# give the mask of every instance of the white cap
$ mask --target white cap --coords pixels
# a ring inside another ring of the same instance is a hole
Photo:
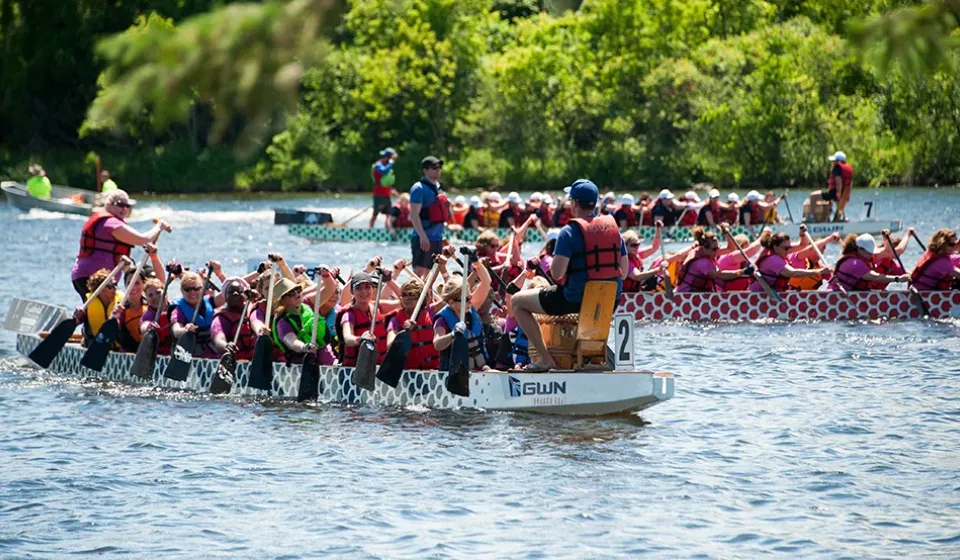
[[[740,200],[739,195],[736,193],[730,193],[727,198],[728,202],[739,202]]]
[[[540,192],[535,192],[530,195],[529,200],[533,202],[539,202],[543,201],[544,197],[544,195]]]
[[[624,194],[621,198],[621,204],[624,205],[633,206],[635,202],[633,195],[629,194]]]
[[[876,248],[876,242],[874,238],[871,234],[866,233],[859,235],[856,239],[856,246],[871,254],[877,254],[878,252]]]
[[[674,197],[673,193],[668,189],[664,189],[659,192],[658,198],[663,199],[673,199]]]
[[[510,203],[512,203],[519,204],[523,202],[522,198],[520,196],[517,192],[510,192],[507,198]]]
[[[543,202],[547,204],[552,204],[554,201],[553,197],[549,194],[544,194],[543,197]]]
[[[489,202],[490,201],[501,202],[502,198],[499,192],[492,192],[490,193],[489,193],[487,198]]]
[[[751,190],[745,195],[746,200],[751,201],[758,201],[762,199],[762,197],[759,192],[755,190]]]
[[[701,202],[701,200],[697,193],[693,191],[689,191],[684,194],[684,198],[689,201],[697,202],[697,203]]]
[[[830,161],[837,161],[846,162],[846,157],[845,153],[841,151],[837,151],[833,156],[828,157],[829,162]]]
[[[560,230],[558,229],[551,229],[547,231],[546,241],[548,242],[552,240],[556,240],[558,238]]]
[[[467,200],[465,196],[461,195],[459,196],[458,196],[454,199],[454,203],[458,205],[465,205],[467,204]]]
[[[711,189],[709,192],[709,198],[719,198],[720,196],[720,192],[716,189]]]
[[[616,198],[615,193],[611,191],[605,194],[602,198],[605,199],[610,199],[615,200]]]
[[[479,196],[473,195],[470,199],[470,205],[475,208],[479,208],[481,204],[481,200]]]

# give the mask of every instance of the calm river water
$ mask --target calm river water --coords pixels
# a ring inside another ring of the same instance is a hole
[[[890,324],[658,325],[638,328],[637,343],[644,367],[676,373],[676,398],[637,416],[584,419],[464,411],[394,410],[213,400],[188,394],[156,393],[110,384],[59,379],[22,366],[11,333],[0,333],[0,558],[50,558],[96,554],[143,558],[466,558],[584,558],[649,556],[677,558],[815,557],[820,558],[960,557],[960,322],[911,322]],[[279,250],[292,262],[360,267],[371,255],[408,256],[406,245],[309,244],[272,225],[272,208],[302,204],[330,208],[342,219],[367,202],[366,198],[290,200],[142,200],[137,218],[168,217],[176,231],[160,239],[161,255],[196,267],[209,258],[221,259],[228,274],[246,272],[248,258]],[[0,315],[14,295],[75,306],[69,275],[82,220],[55,214],[23,214],[0,204]],[[925,240],[937,227],[960,226],[960,190],[952,189],[857,191],[851,208],[873,199],[883,218],[898,217],[917,226]],[[912,246],[906,257],[914,262],[920,253]],[[802,195],[793,194],[795,216]]]

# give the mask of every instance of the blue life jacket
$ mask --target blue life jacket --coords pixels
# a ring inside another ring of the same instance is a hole
[[[509,333],[510,339],[512,346],[512,358],[515,365],[525,365],[530,363],[529,350],[529,342],[527,337],[521,328],[517,325]]]
[[[471,370],[479,370],[489,361],[483,334],[483,324],[478,312],[471,306],[465,320],[468,336],[468,342],[471,365]],[[459,316],[448,306],[444,306],[437,314],[443,318],[451,332],[459,321]],[[449,370],[451,345],[442,351],[440,357],[440,371]]]
[[[215,317],[215,310],[209,298],[203,297],[201,300],[201,304],[194,323],[197,327],[196,337],[197,343],[194,353],[195,357],[202,356],[204,348],[212,344],[210,333],[212,322]],[[171,314],[173,308],[178,308],[188,321],[194,316],[194,308],[182,297],[171,306]],[[172,322],[171,324],[171,335],[172,333]]]

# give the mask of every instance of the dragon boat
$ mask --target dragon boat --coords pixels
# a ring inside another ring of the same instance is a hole
[[[288,224],[288,231],[291,235],[319,242],[344,242],[409,243],[410,229],[398,229],[393,231],[383,228],[340,227],[329,225],[317,225],[302,223]],[[819,222],[806,224],[810,235],[815,238],[824,238],[836,232],[842,235],[867,233],[878,235],[884,228],[894,232],[902,230],[903,225],[901,220],[867,220],[867,221],[824,223]],[[692,241],[692,227],[676,226],[664,228],[662,234],[666,240],[681,242]],[[450,241],[471,243],[476,241],[481,231],[470,229],[447,229],[446,236]],[[736,225],[730,230],[733,235],[742,234],[754,239],[765,226],[748,226]],[[769,226],[776,232],[782,231],[794,238],[799,237],[800,224],[777,224]],[[527,229],[525,240],[532,243],[543,243],[543,235],[537,230]],[[649,239],[654,236],[655,230],[652,226],[632,228],[642,238]],[[495,229],[499,238],[504,239],[509,236],[510,229]],[[722,235],[718,228],[708,228],[715,231],[718,235]]]
[[[616,312],[632,315],[636,321],[737,322],[772,320],[785,322],[804,321],[909,320],[922,318],[927,311],[931,319],[960,318],[960,291],[924,292],[913,293],[906,291],[832,292],[781,292],[782,302],[778,302],[765,294],[756,292],[676,293],[672,299],[662,292],[623,293]]]

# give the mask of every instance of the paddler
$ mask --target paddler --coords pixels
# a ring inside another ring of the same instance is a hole
[[[740,197],[736,192],[730,192],[727,197],[727,202],[721,213],[721,223],[725,222],[730,225],[736,225],[739,221]]]
[[[727,247],[728,251],[717,259],[717,268],[722,271],[734,271],[739,270],[750,264],[743,257],[744,253],[749,259],[761,250],[759,238],[751,244],[746,234],[739,234],[733,237],[733,242],[727,241]],[[722,292],[748,291],[752,279],[747,277],[724,282],[716,282]],[[743,255],[737,248],[743,249]],[[722,223],[720,227],[725,227]]]
[[[452,221],[454,225],[464,227],[464,220],[471,208],[466,197],[462,195],[458,195],[454,200],[452,207]]]
[[[682,203],[677,201],[673,193],[668,189],[662,189],[659,194],[652,207],[651,211],[654,221],[660,220],[664,225],[668,227],[676,225],[678,219],[681,214],[687,207],[686,203]]]
[[[253,355],[256,337],[250,326],[249,321],[243,320],[243,312],[252,291],[249,284],[242,277],[229,277],[223,281],[222,289],[225,294],[225,304],[217,309],[210,330],[213,347],[220,357],[229,351],[239,360],[251,360]],[[240,331],[236,344],[232,343],[239,327]]]
[[[129,198],[128,194],[122,190],[116,190],[107,194],[104,199],[105,206],[103,210],[96,210],[82,227],[79,251],[71,275],[74,288],[84,301],[87,288],[87,280],[93,272],[102,268],[113,268],[120,260],[121,256],[129,256],[132,246],[151,244],[162,230],[171,231],[170,226],[163,220],[158,220],[154,227],[144,233],[140,233],[126,224],[125,220],[136,201]]]
[[[420,277],[424,277],[431,267],[435,257],[441,251],[446,223],[450,215],[450,205],[439,183],[444,162],[433,156],[426,156],[421,162],[422,178],[412,186],[410,191],[411,213],[413,228],[411,235],[412,267]]]
[[[105,194],[114,191],[119,190],[118,186],[112,179],[109,170],[102,170],[100,175],[101,183],[101,194]]]
[[[754,226],[765,223],[766,217],[771,210],[776,208],[783,197],[775,199],[770,203],[764,202],[759,192],[755,190],[751,190],[746,194],[744,204],[740,207],[739,214],[740,225],[749,226]]]
[[[424,289],[424,283],[418,278],[412,278],[402,285],[400,297],[401,307],[394,312],[387,315],[387,346],[392,345],[397,334],[402,330],[407,330],[410,334],[411,345],[410,350],[405,359],[404,369],[435,370],[439,369],[439,354],[433,343],[433,316],[430,310],[432,301],[429,292],[419,315],[415,318],[411,316]]]
[[[912,285],[921,291],[946,290],[951,290],[960,278],[960,259],[956,259],[960,245],[956,231],[944,228],[935,232],[928,242],[927,248],[918,261],[910,276]]]
[[[470,198],[469,207],[464,215],[461,225],[465,229],[479,229],[481,217],[481,198],[475,195]]]
[[[567,188],[572,204],[573,220],[560,231],[551,265],[551,275],[558,285],[541,289],[523,290],[512,297],[512,308],[520,326],[527,335],[529,341],[536,350],[539,360],[528,365],[525,369],[531,372],[545,372],[555,367],[555,362],[547,350],[534,314],[561,315],[579,312],[587,282],[593,280],[615,280],[618,287],[616,297],[619,301],[623,281],[629,266],[627,251],[615,219],[611,216],[598,215],[599,190],[590,180],[580,179]]]
[[[172,303],[170,310],[171,331],[174,340],[178,339],[186,332],[194,332],[197,336],[197,342],[194,352],[194,357],[215,358],[219,356],[212,345],[210,329],[214,318],[216,308],[223,304],[225,297],[222,293],[216,295],[202,293],[205,281],[201,275],[194,272],[185,272],[180,278],[180,290],[183,296]],[[218,277],[222,276],[219,263],[212,260],[210,264]],[[194,316],[194,308],[200,303],[195,321],[191,322]]]
[[[52,185],[43,167],[38,164],[31,164],[28,169],[31,176],[27,179],[26,190],[29,195],[38,198],[47,199],[51,197],[52,191]]]
[[[275,294],[280,293],[279,301],[273,321],[272,336],[275,346],[283,352],[288,364],[301,364],[306,354],[316,352],[318,365],[332,365],[336,362],[333,353],[325,343],[326,322],[323,316],[315,317],[311,305],[312,301],[304,301],[304,289],[302,285],[285,278],[275,288]],[[329,269],[321,265],[319,283],[321,288],[313,293],[312,298],[320,297],[325,302],[337,289],[335,281]],[[317,344],[311,342],[314,321],[317,321]]]
[[[134,276],[135,270],[128,270],[124,275],[125,295],[121,306],[117,314],[120,328],[117,339],[121,347],[128,352],[137,352],[143,334],[140,328],[142,317],[147,307],[144,292],[145,282],[156,277],[159,283],[163,283],[163,277],[157,278],[154,266],[148,264],[143,267],[139,275]],[[156,247],[148,245],[146,250],[156,258]]]
[[[507,203],[504,202],[499,192],[487,192],[487,196],[483,198],[484,205],[482,209],[482,218],[483,226],[489,228],[494,228],[499,227],[500,215]]]
[[[520,205],[524,202],[517,192],[510,192],[507,197],[507,206],[500,214],[498,225],[499,228],[511,228],[521,223],[524,218],[524,212]]]
[[[392,233],[397,229],[409,229],[413,227],[411,216],[410,196],[407,192],[400,195],[396,204],[392,206],[386,220],[387,227]]]
[[[717,281],[724,282],[752,276],[755,268],[749,264],[744,268],[733,271],[723,271],[718,268],[717,260],[718,252],[720,248],[719,241],[715,233],[705,231],[702,226],[697,226],[691,231],[698,246],[694,252],[687,256],[679,271],[676,292],[681,293],[699,293],[720,291]]]
[[[565,197],[560,203],[559,207],[553,215],[553,227],[561,228],[567,225],[573,216],[572,204],[569,198]]]
[[[783,232],[773,233],[767,229],[760,236],[760,244],[763,250],[756,262],[756,268],[772,289],[778,293],[790,290],[789,282],[791,278],[801,278],[822,276],[831,270],[827,267],[812,269],[798,269],[789,265],[787,261],[788,256],[794,249],[789,235]],[[755,278],[750,285],[749,292],[763,292],[763,288]]]
[[[350,281],[352,301],[338,312],[336,320],[338,338],[340,347],[338,352],[343,366],[351,367],[356,366],[360,343],[364,340],[370,340],[376,342],[377,364],[381,363],[387,350],[386,337],[386,327],[384,319],[384,305],[379,309],[373,309],[376,298],[376,281],[369,273],[361,271],[354,274]]]
[[[680,200],[686,203],[686,207],[680,215],[677,221],[677,225],[683,227],[688,227],[696,225],[701,208],[706,205],[701,200],[698,194],[693,191],[687,191]]]
[[[811,246],[806,238],[807,228],[806,224],[801,224],[799,229],[800,237],[799,243],[793,246],[795,252],[791,252],[788,258],[788,265],[798,269],[815,269],[824,265],[818,256],[825,251],[828,244],[841,241],[841,235],[836,231],[829,236],[816,241]],[[818,277],[808,277],[806,278],[790,278],[790,287],[800,291],[816,291],[824,284],[824,278]]]
[[[842,255],[834,267],[834,274],[827,286],[826,291],[867,291],[874,289],[871,283],[886,284],[896,282],[905,282],[909,280],[909,275],[905,274],[893,276],[878,273],[873,271],[873,259],[877,253],[876,242],[872,235],[865,233],[861,235],[850,234],[843,240]]]
[[[484,340],[484,332],[482,319],[477,309],[483,306],[490,292],[491,278],[485,266],[478,262],[473,273],[479,282],[475,288],[467,295],[468,310],[465,314],[465,322],[460,322],[461,300],[464,279],[455,276],[445,283],[441,290],[440,295],[445,305],[436,315],[433,326],[433,345],[440,355],[440,370],[449,369],[450,347],[457,333],[465,334],[468,343],[471,371],[485,371],[491,369],[488,364],[491,360],[488,354]]]
[[[85,310],[78,306],[74,312],[74,319],[83,324],[83,346],[88,347],[96,337],[105,322],[117,314],[124,295],[118,291],[118,284],[116,279],[111,279]],[[85,302],[93,292],[110,275],[110,270],[103,268],[94,272],[87,280],[87,291],[84,298]]]
[[[383,214],[387,220],[393,203],[391,197],[395,192],[393,188],[395,181],[394,167],[398,154],[393,148],[387,147],[379,153],[379,159],[371,166],[371,173],[374,185],[373,194],[372,215],[369,222],[369,227],[373,229],[378,215]]]
[[[644,270],[643,261],[658,252],[661,245],[660,228],[657,227],[653,243],[650,247],[641,249],[641,240],[637,232],[632,230],[623,233],[623,240],[626,246],[629,264],[628,271],[623,283],[623,293],[634,293],[642,291],[642,285],[666,270],[666,263],[658,268],[654,267],[649,270]]]
[[[634,207],[635,203],[633,195],[628,193],[621,196],[619,208],[612,214],[621,230],[636,227],[640,225],[639,221],[639,217],[636,212]]]
[[[903,237],[893,234],[887,229],[881,230],[881,235],[884,242],[880,253],[875,256],[872,263],[874,272],[891,276],[901,275],[905,273],[896,257],[900,256],[906,251],[910,237],[916,233],[914,227],[909,227],[906,231]],[[878,284],[872,285],[872,289],[877,289],[881,290],[886,289],[886,284]]]
[[[720,202],[720,192],[716,189],[709,190],[709,199],[707,204],[702,207],[698,213],[697,225],[706,226],[719,226],[723,221],[724,216],[723,207]]]
[[[810,209],[811,215],[806,216],[806,221],[811,222],[815,220],[813,214],[816,203],[822,200],[838,203],[833,219],[834,222],[847,221],[845,214],[845,207],[849,200],[854,176],[854,170],[847,162],[847,158],[844,152],[838,151],[827,159],[831,164],[827,188],[812,192],[810,196]]]

